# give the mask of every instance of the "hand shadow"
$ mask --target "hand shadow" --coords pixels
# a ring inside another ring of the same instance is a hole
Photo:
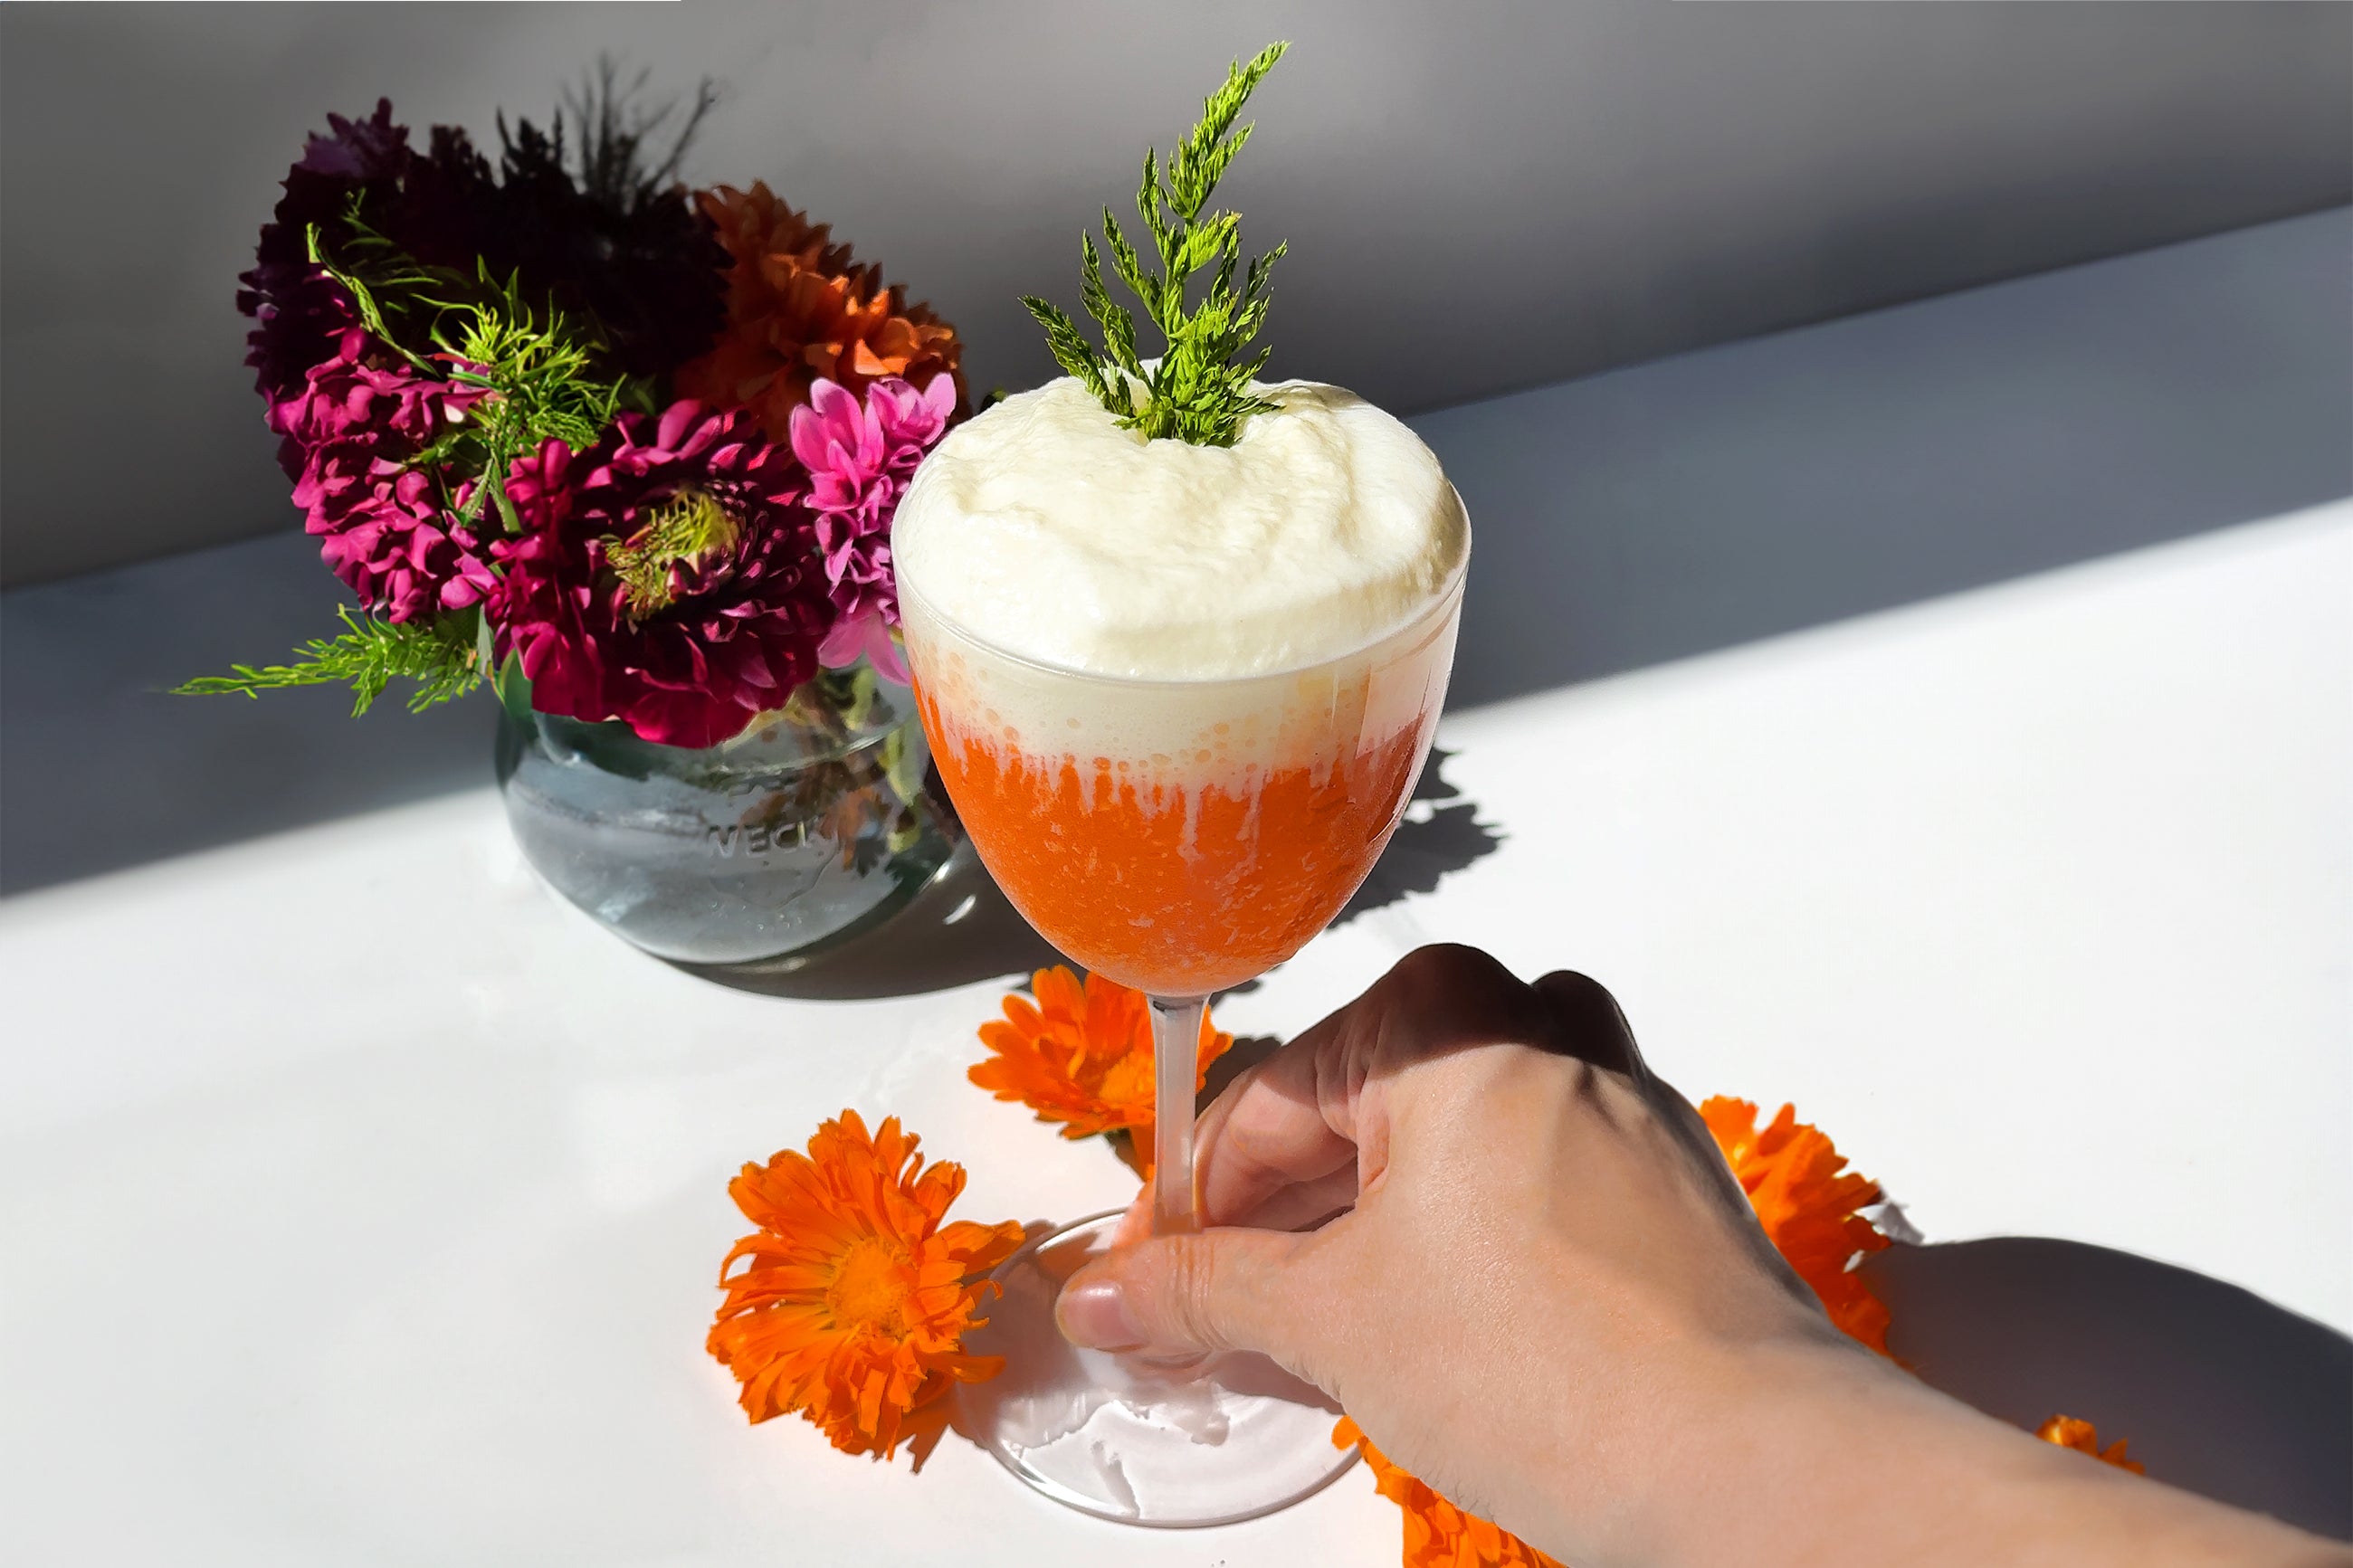
[[[1370,875],[1331,923],[1339,926],[1366,912],[1398,902],[1410,894],[1434,892],[1443,879],[1500,848],[1504,836],[1498,828],[1478,819],[1478,805],[1444,780],[1441,769],[1456,753],[1433,747],[1409,796],[1405,814]]]
[[[1927,1383],[1998,1418],[2031,1430],[2056,1413],[2093,1421],[2104,1445],[2122,1436],[2151,1478],[2339,1539],[2353,1539],[2353,1341],[2230,1284],[2127,1253],[2051,1238],[2009,1237],[1924,1247],[1897,1246],[1870,1258],[1863,1270],[1894,1317],[1889,1347]]]

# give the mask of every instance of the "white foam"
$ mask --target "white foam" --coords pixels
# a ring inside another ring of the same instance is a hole
[[[1020,658],[1083,673],[1160,680],[1222,679],[1296,669],[1357,651],[1419,616],[1459,573],[1468,550],[1468,521],[1433,453],[1400,421],[1344,389],[1302,381],[1261,385],[1279,410],[1246,418],[1232,447],[1202,447],[1127,432],[1072,378],[1011,397],[954,431],[924,461],[895,513],[892,551],[902,592],[983,642]]]
[[[1416,619],[1371,646],[1303,670],[1214,681],[1135,681],[1067,673],[1011,658],[957,633],[914,596],[902,603],[909,656],[927,700],[934,705],[946,745],[973,742],[1000,754],[1018,752],[1049,763],[1066,758],[1091,805],[1125,783],[1145,792],[1174,785],[1185,793],[1173,808],[1198,810],[1197,785],[1214,784],[1236,798],[1257,800],[1257,784],[1271,773],[1303,767],[1321,776],[1382,747],[1403,731],[1433,723],[1442,701],[1451,664],[1460,604],[1459,585]]]

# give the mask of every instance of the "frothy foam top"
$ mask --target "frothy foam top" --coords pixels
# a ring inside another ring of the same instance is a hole
[[[1468,521],[1433,453],[1397,418],[1342,388],[1293,381],[1259,387],[1280,409],[1246,419],[1233,447],[1201,447],[1124,431],[1073,377],[1010,398],[957,428],[926,458],[896,510],[892,550],[902,586],[975,637],[1006,652],[1062,668],[1138,679],[1214,679],[1292,669],[1355,651],[1411,620],[1453,578],[1468,551]]]

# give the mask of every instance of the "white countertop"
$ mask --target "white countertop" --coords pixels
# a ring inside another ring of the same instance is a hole
[[[1037,1563],[1114,1552],[1127,1564],[1393,1563],[1399,1526],[1362,1470],[1285,1514],[1211,1532],[1130,1531],[1057,1509],[951,1436],[921,1476],[837,1455],[797,1419],[748,1428],[702,1345],[720,1257],[742,1229],[725,1180],[844,1107],[898,1115],[973,1175],[956,1213],[976,1219],[1068,1217],[1125,1201],[1134,1181],[1100,1142],[1069,1143],[963,1081],[1002,982],[851,1003],[779,999],[723,989],[631,952],[543,890],[518,858],[492,792],[478,786],[0,901],[0,976],[11,1005],[0,1061],[0,1556],[29,1564]],[[1658,1068],[1688,1093],[1794,1100],[1936,1241],[2023,1234],[2120,1247],[2230,1282],[2340,1331],[2353,1329],[2353,503],[2340,502],[1450,715],[1445,776],[1503,837],[1498,850],[1334,931],[1219,1016],[1238,1033],[1286,1034],[1336,1004],[1419,940],[1474,942],[1527,974],[1567,964],[1615,989]]]

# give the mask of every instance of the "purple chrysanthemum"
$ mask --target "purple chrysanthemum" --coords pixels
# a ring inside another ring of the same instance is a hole
[[[907,672],[888,630],[899,618],[889,543],[890,527],[896,506],[922,458],[944,436],[957,403],[954,377],[940,374],[921,392],[902,378],[887,377],[872,383],[864,400],[828,379],[813,383],[810,405],[793,410],[790,422],[791,447],[810,476],[805,503],[810,510],[837,623],[819,656],[828,665],[849,664],[863,654],[890,678],[903,681]]]
[[[575,455],[556,440],[515,464],[505,487],[525,531],[491,546],[504,574],[491,608],[500,656],[518,655],[538,710],[591,721],[620,719],[648,741],[686,747],[710,747],[740,732],[755,714],[778,706],[818,668],[817,649],[833,618],[825,579],[810,563],[811,521],[795,500],[801,478],[787,452],[763,440],[752,416],[681,401],[658,419],[625,415],[594,448]]]

